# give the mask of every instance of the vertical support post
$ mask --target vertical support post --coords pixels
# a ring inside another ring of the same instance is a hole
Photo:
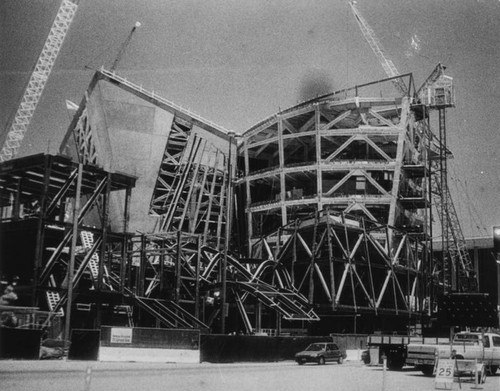
[[[201,235],[197,235],[197,252],[196,256],[195,275],[195,314],[194,314],[197,319],[199,319],[200,313],[200,271],[201,251],[202,239]]]
[[[473,266],[475,271],[478,271],[479,269],[479,255],[478,248],[476,247],[474,247],[473,254]],[[481,288],[482,288],[479,284],[479,274],[478,272],[476,277],[477,283],[477,290],[478,292],[482,292]]]
[[[426,237],[427,241],[428,249],[426,253],[428,262],[427,276],[432,276],[434,271],[434,254],[432,236],[433,238],[433,226],[432,222],[433,220],[432,207],[433,203],[432,196],[432,161],[430,156],[431,146],[430,121],[430,117],[426,106],[424,104],[423,111],[425,124],[426,138],[426,148],[428,152],[426,153],[428,176],[427,188],[429,201],[430,204],[427,210],[428,214],[429,235]],[[428,315],[431,315],[434,299],[436,296],[433,277],[431,277],[426,279],[426,284],[429,288],[429,301],[427,311]],[[423,268],[424,272],[427,269]]]
[[[78,163],[78,174],[76,187],[75,200],[73,206],[72,238],[70,253],[70,259],[67,271],[68,291],[66,309],[65,330],[64,334],[65,334],[64,342],[65,348],[68,348],[68,342],[70,337],[71,315],[71,311],[73,296],[73,280],[74,268],[76,253],[76,249],[78,233],[79,212],[80,208],[80,201],[82,181],[83,163]]]
[[[310,304],[314,303],[314,277],[315,263],[317,248],[317,237],[318,221],[318,217],[319,211],[316,211],[314,224],[313,231],[313,236],[311,254],[309,276],[309,287],[308,298]]]
[[[329,262],[330,280],[330,285],[331,293],[330,291],[332,308],[335,311],[336,291],[334,263],[331,235],[330,212],[328,208],[327,213],[326,229],[328,248],[328,258]]]
[[[159,267],[159,287],[160,295],[163,295],[165,286],[164,272],[165,266],[164,267],[165,261],[165,247],[166,241],[161,239],[160,243],[160,247],[159,262],[160,262]]]
[[[32,306],[38,306],[38,289],[40,282],[39,280],[42,263],[45,233],[46,203],[52,168],[52,156],[46,156],[44,162],[44,190],[40,202],[40,209],[37,228],[36,248],[35,251],[34,279],[32,299]]]
[[[363,238],[365,250],[365,253],[368,265],[369,274],[370,290],[371,298],[371,302],[374,308],[376,314],[377,314],[377,310],[375,290],[374,286],[373,275],[371,260],[368,244],[368,233],[366,229],[366,223],[365,219],[362,220],[363,230]]]
[[[125,198],[125,202],[123,220],[123,234],[127,233],[129,225],[130,215],[130,211],[131,195],[132,189],[129,187],[126,188]]]
[[[119,285],[120,293],[123,294],[125,286],[131,289],[130,283],[131,279],[131,268],[130,266],[132,262],[131,258],[132,258],[131,252],[128,251],[134,245],[128,242],[132,238],[125,234],[122,240],[122,250],[121,248],[122,255],[120,267],[120,280]],[[126,284],[128,281],[128,286]]]
[[[107,232],[109,221],[109,201],[111,189],[111,173],[107,173],[107,181],[103,196],[102,215],[102,229],[101,227],[102,242],[101,247],[99,251],[99,273],[97,287],[98,291],[102,290],[102,285],[104,276],[105,258],[105,249],[107,241]]]
[[[176,281],[175,290],[175,303],[180,306],[180,300],[181,280],[181,274],[182,270],[181,265],[182,258],[181,253],[182,245],[181,247],[182,234],[180,228],[177,232],[177,249],[175,269],[175,277]],[[175,321],[175,326],[178,327],[178,320]],[[176,311],[177,314],[177,308]]]
[[[259,333],[261,332],[262,328],[262,304],[259,300],[256,305],[256,332]]]
[[[225,319],[228,314],[226,301],[227,299],[227,270],[228,248],[230,244],[231,232],[232,202],[233,177],[232,172],[233,167],[232,162],[232,147],[234,140],[235,133],[231,130],[229,133],[228,131],[229,141],[228,166],[226,195],[227,193],[227,202],[225,232],[224,251],[222,268],[221,273],[222,278],[221,307],[221,333],[225,334]]]
[[[441,123],[441,110],[438,110],[439,122],[439,171],[441,187],[441,194],[439,194],[440,199],[441,209],[437,212],[440,214],[441,226],[441,248],[442,252],[441,254],[441,258],[443,273],[443,286],[445,290],[445,293],[448,293],[447,282],[449,276],[447,275],[449,268],[447,264],[447,259],[446,254],[448,250],[447,245],[447,223],[445,211],[445,199],[444,195],[445,189],[445,183],[443,182],[444,176],[444,166],[443,159],[444,161],[443,139]]]
[[[177,233],[176,259],[175,272],[175,279],[176,283],[175,288],[175,302],[178,306],[180,301],[181,278],[181,262],[182,258],[181,255],[181,251],[182,245],[181,247],[182,234],[180,230],[178,230]]]
[[[291,280],[292,286],[295,286],[295,265],[297,261],[297,252],[296,254],[297,248],[297,238],[298,224],[298,220],[295,220],[294,224],[293,241],[293,249],[292,256],[291,273],[290,271],[291,276]]]
[[[102,318],[100,293],[103,287],[104,274],[105,262],[105,253],[107,242],[107,235],[109,220],[109,204],[111,188],[111,173],[107,173],[106,185],[103,196],[102,224],[101,232],[102,238],[101,246],[99,252],[98,278],[97,283],[97,292],[99,293],[98,304],[98,308],[96,320],[97,320],[97,326],[100,327],[101,322]]]
[[[320,132],[321,114],[319,104],[315,103],[315,132],[316,170],[316,192],[318,201],[317,208],[318,212],[323,210],[323,190],[322,179],[321,156],[321,137]]]
[[[253,257],[252,250],[252,238],[254,233],[253,230],[253,224],[252,220],[253,218],[253,214],[250,210],[250,206],[252,201],[250,187],[250,180],[248,179],[250,171],[249,162],[248,145],[246,136],[243,139],[243,145],[245,168],[245,172],[244,183],[246,195],[246,202],[245,206],[247,222],[247,254],[249,257]]]
[[[144,296],[144,284],[145,272],[147,261],[147,242],[146,235],[142,233],[141,238],[141,248],[139,268],[136,279],[136,285],[137,289],[136,291],[138,296]]]
[[[129,261],[128,251],[128,247],[129,243],[128,239],[129,237],[127,233],[129,225],[130,214],[131,192],[131,187],[127,187],[125,191],[125,195],[123,217],[123,233],[122,252],[122,256],[120,268],[120,291],[123,295],[126,278],[130,284],[131,275],[131,258]]]
[[[15,221],[19,220],[20,216],[20,212],[21,206],[20,202],[21,188],[21,184],[22,178],[17,178],[16,192],[14,196],[12,212],[12,219]],[[42,211],[39,212],[42,213]]]

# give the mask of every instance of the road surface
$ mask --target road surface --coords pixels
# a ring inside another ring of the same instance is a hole
[[[325,365],[308,364],[301,366],[292,361],[266,363],[202,364],[164,364],[95,362],[56,360],[48,361],[7,361],[0,361],[0,390],[5,391],[95,391],[99,390],[114,391],[154,391],[158,390],[193,391],[300,391],[318,390],[367,391],[377,390],[394,391],[411,391],[434,390],[434,378],[423,376],[420,372],[408,369],[401,371],[387,371],[384,382],[384,372],[381,367],[366,366],[356,362],[346,362],[342,365],[329,363]],[[481,385],[484,391],[498,391],[500,383],[500,375],[486,378],[486,383]],[[474,389],[474,383],[462,383],[462,390]],[[453,389],[458,390],[460,385],[454,384]]]

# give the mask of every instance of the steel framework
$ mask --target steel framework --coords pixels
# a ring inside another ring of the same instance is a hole
[[[97,256],[102,255],[106,244],[115,241],[123,244],[126,238],[123,233],[119,234],[108,232],[109,199],[112,192],[125,192],[123,196],[128,198],[136,179],[124,175],[109,173],[92,166],[82,166],[65,157],[40,154],[10,161],[1,165],[0,181],[2,192],[2,232],[8,232],[16,238],[16,232],[26,230],[26,245],[33,249],[31,258],[24,256],[23,261],[17,264],[9,262],[8,258],[23,254],[22,243],[10,242],[8,235],[3,238],[10,245],[5,245],[2,266],[4,272],[13,269],[28,284],[32,294],[28,297],[31,305],[44,307],[55,313],[63,314],[63,308],[67,300],[70,285],[67,281],[72,281],[71,288],[76,287],[87,271],[93,280],[96,291],[100,291],[100,283],[104,277],[103,265]],[[78,249],[76,270],[73,276],[68,273],[68,265]],[[75,232],[72,228],[73,224],[77,227],[76,234],[81,237],[77,250]],[[74,209],[80,197],[82,201],[81,207]],[[122,229],[126,230],[126,215]]]
[[[125,207],[122,232],[109,231],[110,194],[119,192],[127,205],[136,179],[122,174],[109,173],[92,165],[76,164],[66,157],[46,155],[37,155],[11,161],[7,164],[0,165],[0,172],[2,220],[2,239],[9,243],[2,250],[2,272],[20,275],[22,284],[26,286],[24,294],[32,306],[46,308],[54,316],[65,316],[69,322],[69,313],[65,313],[65,306],[69,300],[68,308],[80,312],[80,320],[89,311],[93,312],[90,327],[99,327],[105,316],[108,324],[115,322],[126,322],[131,326],[135,324],[161,324],[165,327],[196,328],[208,328],[174,301],[161,297],[150,297],[144,294],[144,267],[140,262],[136,266],[130,235],[127,231],[129,210]],[[28,232],[34,232],[27,247],[34,248],[34,254],[17,263],[7,261],[22,254],[17,232],[24,232],[24,237],[29,238]],[[81,207],[76,207],[78,197],[82,200]],[[71,222],[76,223],[76,232]],[[73,262],[74,272],[70,271]]]
[[[150,299],[157,298],[167,299],[186,310],[213,330],[220,330],[215,320],[221,318],[224,307],[220,306],[222,298],[222,266],[227,263],[227,297],[229,303],[226,307],[224,317],[228,317],[229,313],[240,315],[236,322],[233,315],[233,323],[242,325],[247,333],[254,333],[262,328],[260,321],[262,306],[266,307],[282,319],[293,322],[309,321],[317,321],[318,318],[306,298],[293,287],[288,272],[273,262],[246,262],[230,254],[225,258],[225,253],[203,244],[203,236],[179,232],[143,234],[132,239],[133,245],[129,253],[129,258],[137,267],[138,284],[136,288],[139,295]],[[250,313],[256,313],[255,319],[251,319]],[[274,279],[280,280],[278,285]]]
[[[134,292],[141,298],[132,304],[147,311],[148,304],[159,326],[166,327],[180,327],[181,323],[160,317],[156,302],[161,301],[164,307],[178,306],[177,311],[183,308],[195,319],[220,332],[225,333],[226,317],[233,324],[238,323],[249,332],[262,329],[261,316],[268,316],[265,307],[277,318],[288,322],[317,321],[317,317],[305,298],[298,294],[282,275],[283,285],[276,289],[273,279],[268,279],[268,269],[273,265],[261,260],[267,267],[258,268],[259,263],[245,263],[232,254],[230,241],[233,236],[229,222],[232,209],[232,190],[236,168],[236,139],[234,134],[111,72],[102,70],[96,73],[68,131],[61,150],[74,149],[80,161],[103,166],[115,166],[118,159],[126,159],[126,169],[136,169],[136,148],[124,147],[118,151],[126,156],[111,158],[116,147],[108,141],[111,137],[109,129],[124,125],[114,124],[116,107],[107,103],[115,98],[122,105],[136,104],[142,107],[146,100],[157,112],[156,116],[166,118],[157,131],[153,129],[150,133],[157,133],[162,139],[154,141],[155,154],[163,147],[156,176],[152,175],[150,166],[138,183],[147,179],[148,183],[135,191],[137,204],[135,208],[144,210],[144,199],[151,199],[147,213],[157,221],[153,229],[140,229],[143,233],[132,238],[125,256],[129,271],[117,273],[108,285],[115,287],[120,282],[130,292]],[[113,86],[105,102],[100,97],[109,85]],[[248,311],[259,314],[253,322]],[[256,270],[267,271],[264,279]],[[111,257],[119,260],[121,250]],[[148,117],[144,116],[141,123],[148,123]],[[104,116],[110,117],[105,121],[99,121]],[[136,137],[132,129],[129,137]],[[140,313],[132,315],[135,321]],[[141,133],[142,141],[148,137]]]
[[[432,289],[431,250],[428,142],[421,123],[426,121],[420,110],[412,105],[409,99],[373,97],[373,88],[381,88],[376,82],[352,89],[329,94],[280,112],[243,133],[239,153],[245,164],[239,168],[245,173],[238,181],[241,199],[245,207],[248,238],[247,242],[248,256],[252,258],[269,259],[286,267],[294,285],[323,315],[336,311],[423,315],[429,312]],[[378,84],[390,83],[394,79],[388,78]]]

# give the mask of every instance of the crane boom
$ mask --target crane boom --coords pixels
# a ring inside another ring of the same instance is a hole
[[[349,4],[360,28],[367,42],[379,60],[388,77],[391,78],[400,75],[393,62],[385,56],[383,48],[374,31],[366,21],[356,7],[356,1],[350,1]],[[397,90],[403,95],[408,95],[409,91],[407,87],[401,79],[393,79],[392,81]]]
[[[134,26],[129,33],[126,39],[121,46],[117,55],[110,69],[110,71],[114,72],[115,71],[123,56],[131,40],[133,35],[137,28],[141,26],[141,22],[136,22]]]
[[[59,8],[45,44],[39,56],[22,97],[21,102],[10,125],[3,147],[0,153],[0,163],[9,160],[16,156],[19,148],[30,123],[51,71],[62,45],[67,32],[76,12],[78,5],[78,0],[63,0]]]

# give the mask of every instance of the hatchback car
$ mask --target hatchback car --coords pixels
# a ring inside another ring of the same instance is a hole
[[[337,362],[341,365],[346,357],[345,351],[340,350],[338,346],[334,343],[326,342],[319,343],[314,343],[308,346],[305,350],[295,354],[295,361],[300,365],[301,365],[307,362],[314,362],[322,365],[329,361]]]

